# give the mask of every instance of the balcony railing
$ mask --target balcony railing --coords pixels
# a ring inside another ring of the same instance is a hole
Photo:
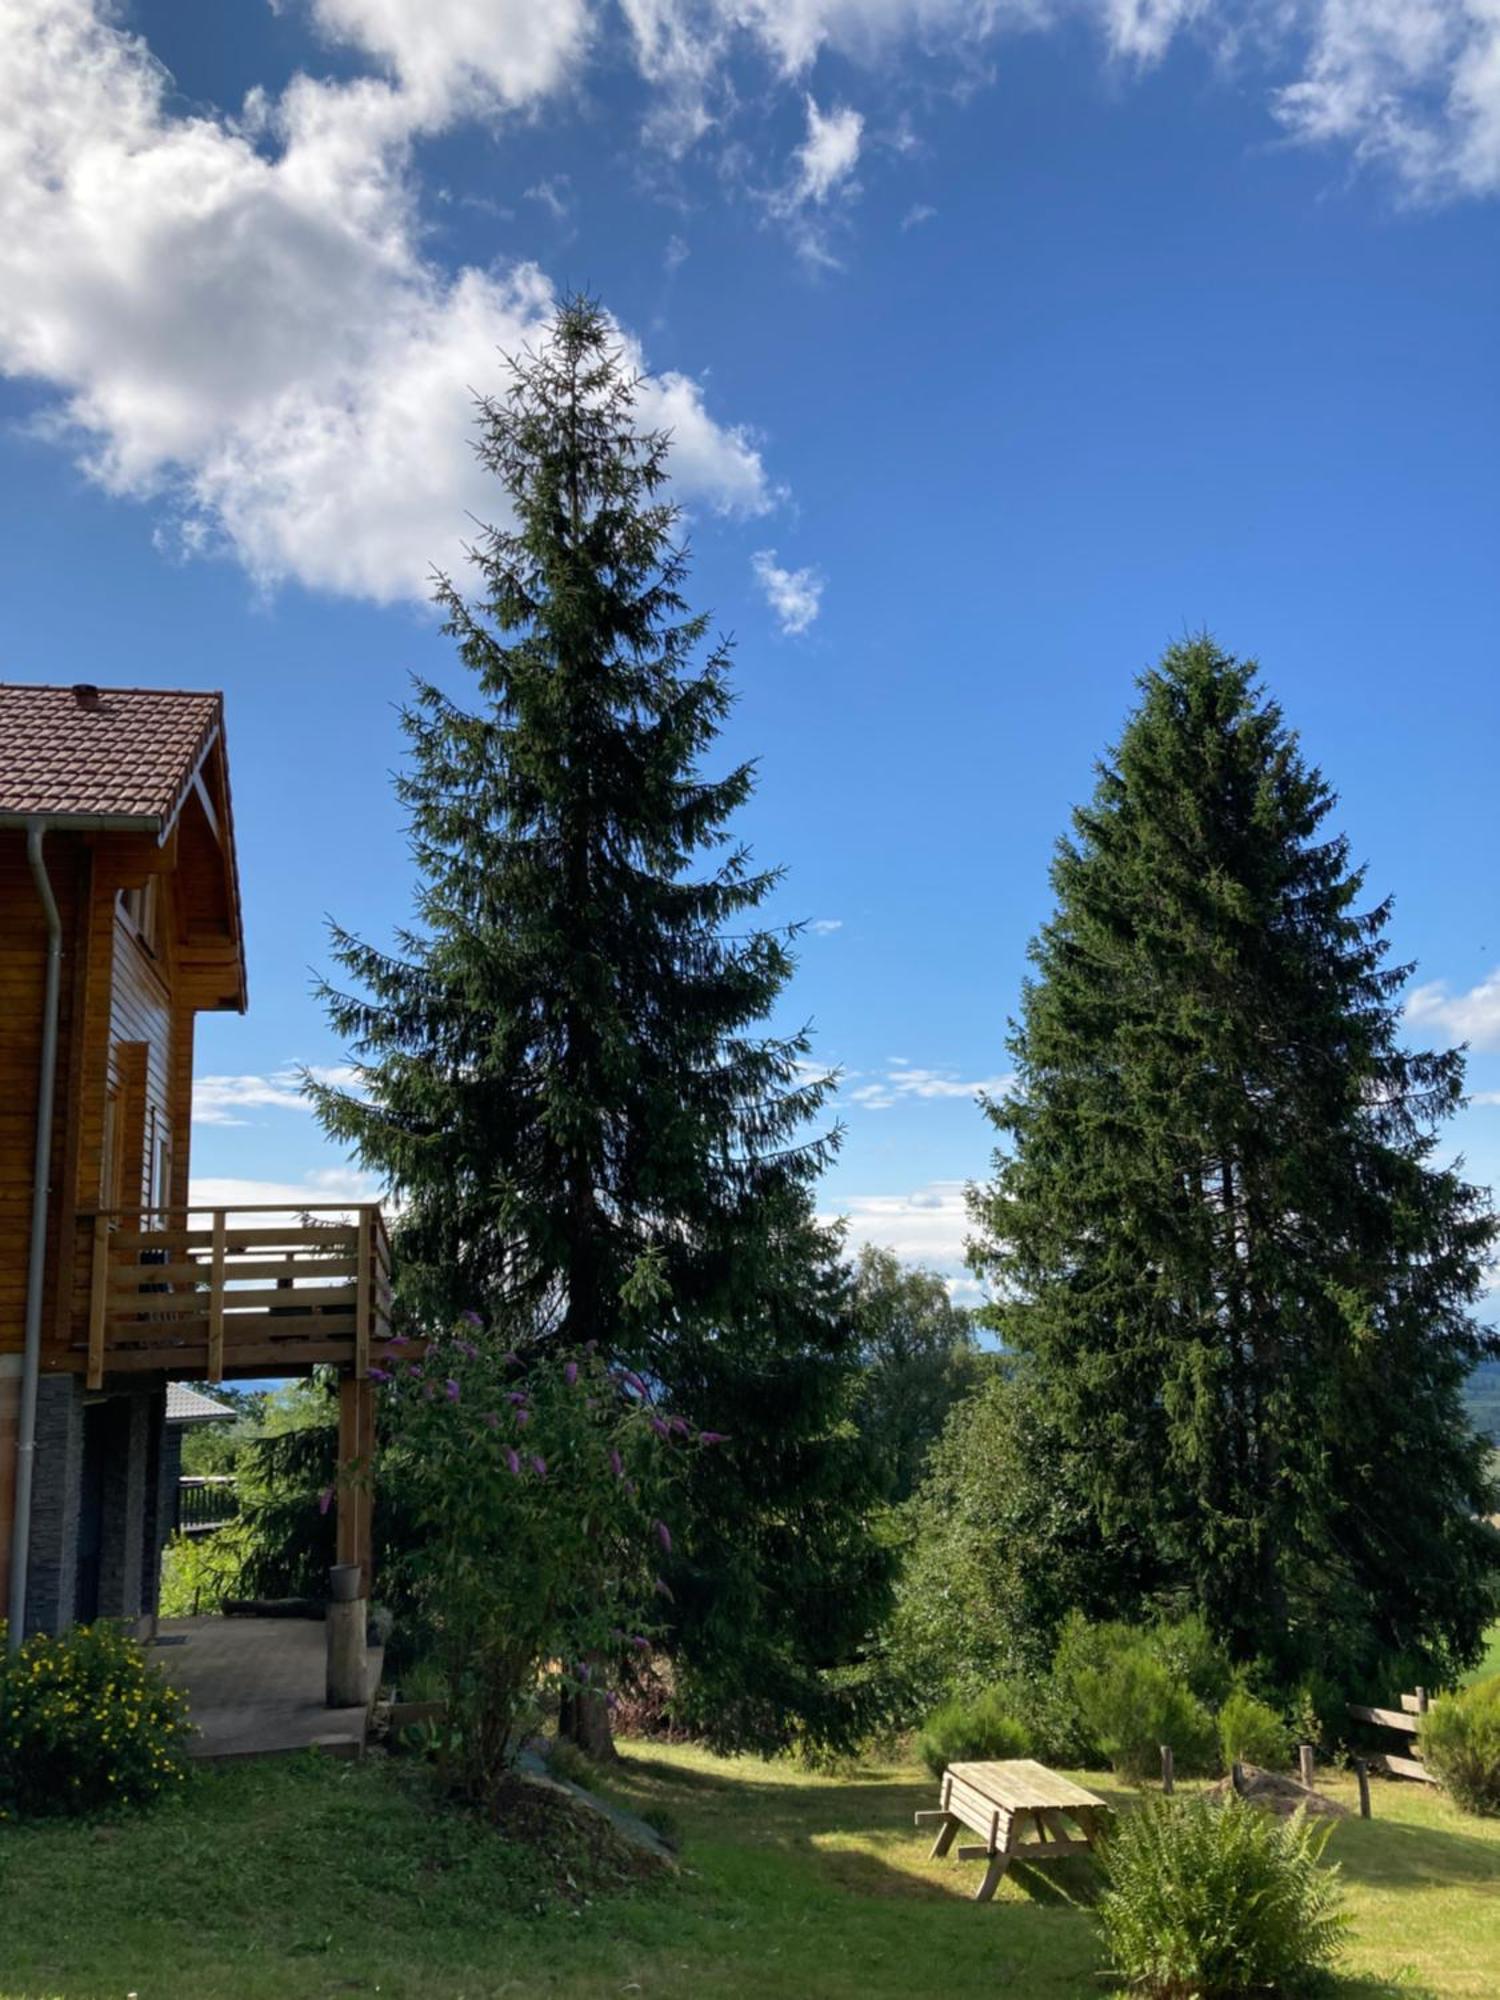
[[[390,1250],[378,1205],[301,1208],[265,1206],[103,1211],[81,1216],[72,1344],[64,1364],[85,1367],[90,1387],[100,1387],[108,1374],[153,1371],[217,1381],[227,1375],[294,1374],[322,1361],[340,1363],[362,1378],[390,1335]]]

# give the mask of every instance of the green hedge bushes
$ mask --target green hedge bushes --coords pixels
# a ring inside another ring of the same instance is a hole
[[[1232,1797],[1217,1804],[1179,1796],[1152,1800],[1123,1816],[1104,1853],[1108,1884],[1098,1908],[1112,1975],[1130,1990],[1161,2000],[1227,2000],[1254,1993],[1293,1994],[1327,1971],[1339,1957],[1344,1928],[1337,1871],[1319,1865],[1331,1820],[1280,1819]]]
[[[1500,1674],[1481,1681],[1457,1693],[1439,1697],[1422,1718],[1417,1745],[1423,1761],[1464,1810],[1484,1816],[1500,1815]]]
[[[74,1628],[60,1637],[35,1634],[14,1654],[0,1656],[0,1818],[92,1813],[118,1806],[143,1806],[182,1782],[186,1774],[185,1745],[190,1732],[183,1694],[173,1688],[120,1626],[104,1622]]]
[[[949,1764],[960,1761],[1015,1758],[1029,1755],[1032,1747],[1029,1731],[1008,1709],[999,1695],[991,1692],[971,1701],[952,1700],[935,1711],[917,1737],[917,1750],[922,1762],[933,1776],[940,1776]]]
[[[1219,1712],[1218,1733],[1222,1762],[1226,1767],[1238,1762],[1247,1762],[1268,1770],[1284,1770],[1290,1765],[1293,1755],[1291,1732],[1278,1712],[1242,1687],[1235,1687],[1230,1693]]]

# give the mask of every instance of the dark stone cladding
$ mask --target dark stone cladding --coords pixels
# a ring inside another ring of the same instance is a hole
[[[76,1375],[42,1375],[38,1385],[36,1445],[32,1484],[32,1511],[26,1601],[27,1630],[57,1634],[73,1621],[82,1476],[83,1413],[82,1383]]]

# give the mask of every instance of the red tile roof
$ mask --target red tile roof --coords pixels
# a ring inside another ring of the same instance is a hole
[[[221,697],[212,692],[0,684],[0,814],[120,817],[145,821],[162,835],[172,823],[221,717]]]

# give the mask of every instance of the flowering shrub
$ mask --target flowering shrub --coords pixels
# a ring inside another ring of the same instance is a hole
[[[400,1454],[403,1500],[411,1522],[405,1581],[430,1627],[450,1698],[440,1749],[453,1788],[479,1804],[488,1800],[518,1753],[541,1686],[607,1691],[623,1662],[651,1650],[653,1606],[661,1603],[657,1564],[672,1543],[666,1504],[679,1451],[724,1442],[663,1411],[643,1378],[605,1365],[594,1352],[559,1354],[528,1364],[463,1323],[417,1359],[381,1372],[387,1451]]]
[[[0,1817],[90,1813],[116,1804],[143,1805],[184,1779],[187,1724],[184,1696],[169,1684],[120,1626],[100,1623],[74,1628],[58,1638],[35,1634],[14,1654],[0,1658]]]

